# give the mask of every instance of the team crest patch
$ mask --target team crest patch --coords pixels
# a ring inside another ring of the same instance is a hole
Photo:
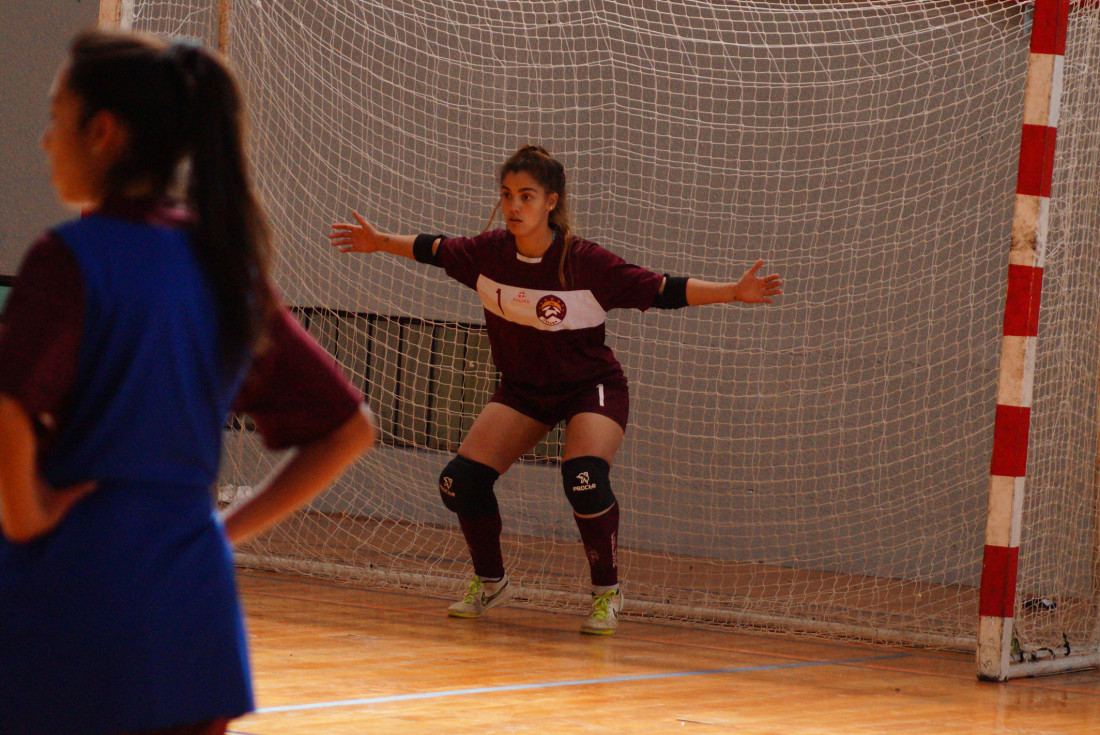
[[[564,320],[567,311],[565,303],[561,297],[551,294],[547,294],[538,300],[536,307],[536,313],[538,318],[541,322],[550,326],[555,326],[559,324]]]

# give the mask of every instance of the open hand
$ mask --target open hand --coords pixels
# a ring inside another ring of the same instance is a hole
[[[763,265],[763,260],[758,260],[742,277],[736,285],[734,292],[737,300],[748,303],[762,303],[769,304],[774,303],[772,297],[782,294],[782,282],[778,274],[772,274],[761,277],[755,276]]]
[[[358,224],[344,223],[334,223],[329,236],[330,244],[342,253],[353,252],[374,252],[380,249],[383,236],[378,232],[356,212],[352,213]]]

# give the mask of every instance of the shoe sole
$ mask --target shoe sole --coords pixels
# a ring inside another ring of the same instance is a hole
[[[582,627],[579,631],[583,634],[592,635],[611,635],[615,633],[615,629],[595,629]]]
[[[468,613],[448,610],[448,615],[449,617],[465,619],[472,619],[480,617],[480,615],[476,613]]]

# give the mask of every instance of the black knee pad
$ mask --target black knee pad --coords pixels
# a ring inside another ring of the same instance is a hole
[[[582,515],[597,515],[609,509],[616,500],[611,488],[609,475],[611,466],[604,460],[594,456],[582,456],[563,462],[561,468],[564,490],[567,498],[576,513]]]
[[[444,505],[453,512],[470,516],[481,516],[496,512],[498,508],[493,486],[500,473],[484,464],[456,455],[443,470],[439,479],[439,489]]]

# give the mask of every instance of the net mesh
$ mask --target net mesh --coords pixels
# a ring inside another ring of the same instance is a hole
[[[279,239],[278,282],[287,300],[366,393],[382,421],[382,444],[317,501],[242,551],[246,563],[458,596],[471,572],[456,521],[438,502],[437,476],[495,385],[478,300],[440,271],[387,255],[341,256],[327,246],[327,227],[357,211],[385,232],[481,232],[496,197],[496,168],[518,145],[539,142],[567,165],[575,232],[655,271],[733,281],[759,256],[784,277],[786,293],[775,306],[612,313],[607,335],[631,382],[631,422],[612,477],[623,508],[620,565],[630,615],[967,648],[974,646],[1000,337],[1032,6],[1016,2],[604,1],[517,2],[513,0],[237,2],[223,42],[247,92],[258,183]],[[1096,644],[1096,417],[1100,144],[1097,9],[1089,4],[1072,13],[1039,348],[1020,590],[1058,602],[1054,612],[1019,611],[1021,645]],[[525,605],[579,611],[588,571],[556,466],[561,437],[560,428],[498,481],[506,565]],[[218,11],[204,1],[139,0],[135,27],[218,42]],[[273,461],[247,427],[228,431],[221,497],[229,503],[270,470]]]

